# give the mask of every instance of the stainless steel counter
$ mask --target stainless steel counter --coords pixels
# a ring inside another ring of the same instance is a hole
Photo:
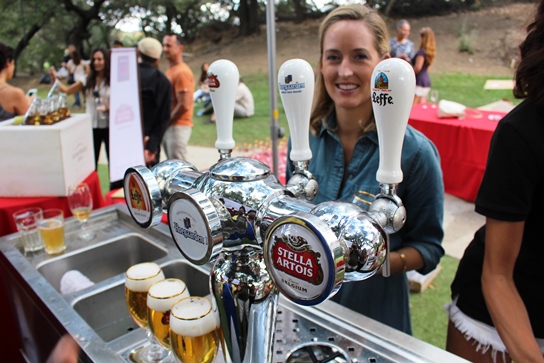
[[[124,205],[113,205],[93,212],[87,226],[98,235],[92,242],[79,242],[76,237],[81,225],[72,218],[67,219],[65,229],[67,249],[61,256],[49,256],[43,251],[24,256],[18,233],[0,238],[0,268],[6,275],[11,301],[21,329],[24,353],[29,361],[44,361],[60,337],[66,333],[73,336],[82,349],[81,360],[85,362],[131,362],[131,352],[146,342],[145,332],[132,321],[125,304],[124,289],[124,273],[128,267],[139,262],[154,261],[161,265],[166,277],[176,277],[185,280],[192,295],[204,296],[209,293],[209,273],[211,265],[198,267],[188,263],[173,243],[167,226],[162,224],[149,230],[140,229],[133,221]],[[316,307],[304,307],[280,297],[274,348],[274,362],[299,362],[292,353],[302,347],[320,344],[344,357],[334,362],[466,362],[440,349],[353,312],[329,300]],[[60,279],[68,270],[78,270],[95,283],[91,286],[75,293],[64,294],[60,293]]]

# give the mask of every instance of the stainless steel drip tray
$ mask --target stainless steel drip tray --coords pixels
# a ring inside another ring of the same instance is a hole
[[[377,363],[388,362],[467,362],[462,359],[443,350],[361,315],[330,301],[325,302],[315,307],[305,307],[297,305],[284,298],[280,298],[280,304],[278,310],[273,357],[273,363],[348,362],[352,363],[359,362]],[[313,353],[323,355],[317,360],[313,361],[300,354],[301,348],[313,346]]]

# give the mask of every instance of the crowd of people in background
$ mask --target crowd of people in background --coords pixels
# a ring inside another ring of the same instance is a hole
[[[427,102],[427,97],[431,89],[431,83],[428,71],[432,64],[436,56],[436,49],[435,36],[433,30],[429,27],[424,27],[419,31],[420,37],[419,49],[416,51],[413,43],[409,38],[411,28],[409,23],[405,18],[396,22],[396,36],[389,39],[390,53],[391,57],[396,57],[404,60],[412,64],[416,77],[416,90],[413,104],[415,104]]]

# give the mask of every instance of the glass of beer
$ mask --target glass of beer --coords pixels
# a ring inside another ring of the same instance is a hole
[[[217,355],[219,339],[218,332],[218,319],[215,315],[218,313],[213,310],[211,302],[207,298],[199,297],[188,297],[179,301],[172,307],[170,315],[170,336],[172,351],[181,363],[210,363],[214,361]]]
[[[148,338],[151,344],[138,352],[138,358],[143,362],[156,362],[160,360],[163,353],[161,348],[156,342],[153,335],[150,330],[147,315],[147,294],[150,287],[157,282],[165,279],[164,273],[158,264],[151,262],[146,262],[131,266],[126,272],[125,289],[125,295],[128,309],[133,319],[138,326],[146,330]]]
[[[93,205],[93,198],[89,186],[85,183],[78,184],[69,186],[68,197],[68,204],[73,215],[81,224],[81,231],[77,238],[83,241],[89,241],[96,237],[96,235],[86,229],[86,222],[90,216]]]
[[[64,212],[60,209],[53,208],[43,210],[43,219],[37,224],[46,253],[51,254],[57,254],[62,252],[66,249],[64,234]]]
[[[148,317],[150,328],[158,343],[168,351],[170,348],[170,342],[169,327],[170,311],[175,302],[190,295],[185,283],[181,279],[170,278],[158,282],[152,285],[149,290],[147,297]]]

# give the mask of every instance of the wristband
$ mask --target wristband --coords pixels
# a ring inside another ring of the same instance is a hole
[[[401,272],[404,273],[407,271],[407,259],[404,253],[400,252],[398,252],[399,256],[403,263],[403,267]]]

